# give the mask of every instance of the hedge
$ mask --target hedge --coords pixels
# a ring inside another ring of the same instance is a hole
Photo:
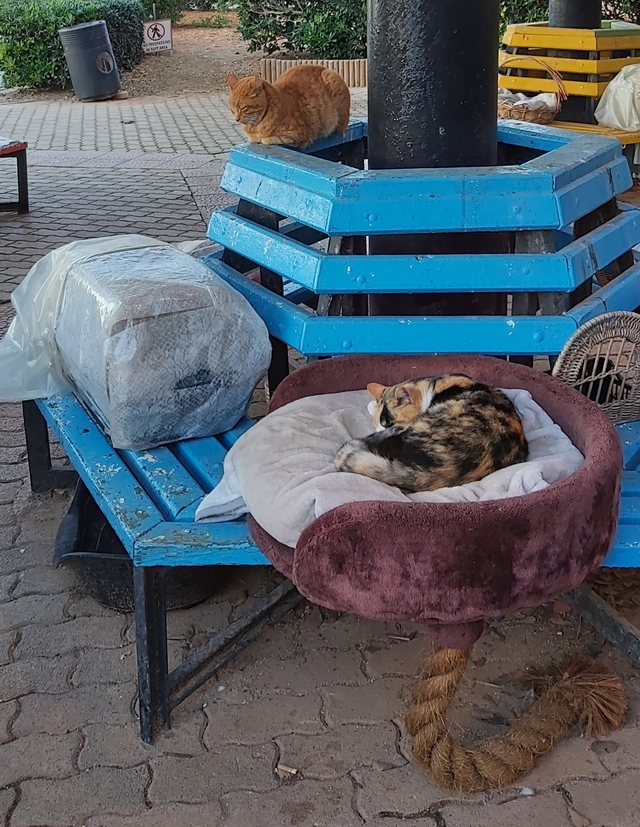
[[[315,59],[352,59],[366,56],[366,0],[237,0],[241,35],[248,42],[250,51],[262,50],[269,54],[277,51],[302,52]],[[500,4],[501,32],[508,23],[527,22],[546,19],[548,14],[548,0],[503,0]],[[640,0],[604,0],[602,13],[606,19],[625,19],[640,23]]]
[[[141,0],[8,0],[0,1],[0,69],[4,74],[4,86],[51,87],[66,88],[70,79],[58,33],[59,28],[96,20],[105,20],[117,63],[120,69],[131,69],[142,60],[143,25],[145,14]]]
[[[351,59],[366,56],[366,0],[238,0],[239,32],[248,43],[250,51],[262,50],[268,54],[279,50],[304,52],[318,59]]]
[[[508,23],[531,22],[548,19],[548,0],[501,0],[501,21],[504,28]],[[634,23],[640,23],[640,0],[603,0],[603,19],[612,20],[619,20],[624,19]]]
[[[165,19],[169,19],[176,23],[180,18],[185,8],[185,4],[186,0],[155,0],[156,12],[156,17],[158,20]],[[142,0],[147,19],[152,19],[153,15],[153,10],[154,0]]]

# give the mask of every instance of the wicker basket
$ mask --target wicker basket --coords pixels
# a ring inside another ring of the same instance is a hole
[[[503,102],[498,102],[498,118],[524,121],[532,123],[547,124],[553,120],[560,110],[568,95],[562,76],[556,70],[543,60],[532,56],[514,56],[505,59],[501,64],[501,68],[526,60],[535,62],[550,75],[557,87],[556,92],[557,104],[555,110],[532,110],[520,105],[516,105]]]
[[[640,315],[627,311],[610,311],[590,320],[576,330],[564,346],[554,365],[553,375],[571,385],[600,406],[611,421],[618,424],[637,421],[640,417]]]

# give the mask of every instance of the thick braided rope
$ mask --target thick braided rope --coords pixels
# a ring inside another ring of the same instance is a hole
[[[621,681],[603,665],[584,661],[552,669],[548,675],[535,677],[534,681],[546,688],[525,714],[515,721],[506,733],[469,748],[465,747],[449,736],[447,713],[467,667],[470,652],[446,648],[435,653],[426,660],[413,694],[414,705],[407,714],[406,722],[409,733],[414,737],[413,753],[417,761],[431,772],[436,782],[445,788],[465,793],[481,792],[490,788],[507,786],[531,770],[536,760],[551,750],[576,723],[586,726],[592,734],[603,734],[622,725],[627,706]]]

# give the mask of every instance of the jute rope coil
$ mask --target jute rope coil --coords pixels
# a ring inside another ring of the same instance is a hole
[[[576,725],[584,727],[589,735],[601,735],[620,727],[624,721],[627,705],[621,681],[603,664],[590,661],[575,661],[569,664],[552,667],[547,673],[531,674],[530,683],[541,693],[528,711],[513,723],[507,733],[466,748],[450,736],[447,713],[467,667],[470,652],[453,649],[444,649],[433,654],[424,663],[421,676],[413,692],[414,705],[406,716],[407,729],[413,737],[413,754],[417,761],[427,769],[442,787],[464,793],[474,793],[509,785],[531,770],[536,760],[550,751]]]

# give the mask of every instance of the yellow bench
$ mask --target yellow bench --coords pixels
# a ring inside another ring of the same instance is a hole
[[[608,84],[619,71],[627,65],[640,63],[640,28],[624,22],[608,21],[603,23],[601,29],[589,30],[562,28],[550,28],[547,23],[514,24],[507,27],[499,55],[499,65],[511,58],[518,56],[518,67],[524,74],[499,75],[499,85],[514,91],[527,92],[556,92],[556,82],[545,76],[535,59],[542,60],[564,76],[564,84],[569,95],[583,97],[600,98]],[[566,74],[578,76],[568,78]]]

